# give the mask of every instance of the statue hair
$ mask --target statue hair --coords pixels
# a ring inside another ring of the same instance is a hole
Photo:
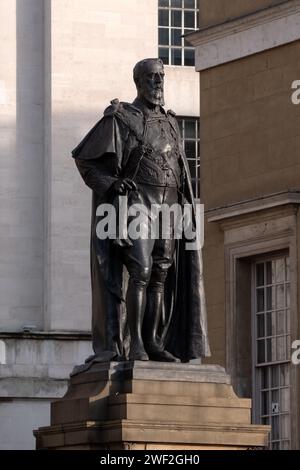
[[[142,76],[147,65],[151,62],[160,64],[162,67],[164,66],[163,61],[159,58],[148,58],[140,61],[136,64],[133,70],[133,78],[136,85],[138,85],[139,79]]]

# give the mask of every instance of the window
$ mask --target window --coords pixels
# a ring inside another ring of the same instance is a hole
[[[159,0],[158,21],[159,29],[158,33],[159,57],[163,60],[164,64],[177,65],[194,66],[195,62],[194,57],[194,50],[182,36],[192,32],[198,28],[198,15],[199,11],[198,4],[198,0]]]
[[[254,341],[253,380],[255,420],[262,424],[271,424],[270,448],[274,449],[290,449],[291,441],[290,397],[290,280],[289,255],[255,262],[253,266],[254,288],[253,299],[254,303],[253,310],[254,315],[253,319]]]
[[[192,179],[193,188],[195,199],[200,197],[199,191],[200,179],[200,151],[199,153],[200,145],[200,128],[199,130],[200,123],[199,118],[183,118],[179,117],[177,118],[186,155],[188,161]]]

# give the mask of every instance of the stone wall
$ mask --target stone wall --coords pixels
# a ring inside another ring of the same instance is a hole
[[[41,333],[7,334],[1,333],[0,339],[0,450],[35,449],[35,442],[32,430],[38,427],[50,425],[50,402],[63,396],[67,389],[69,375],[75,364],[80,364],[92,353],[88,335],[46,334]]]
[[[297,187],[299,183],[300,162],[298,158],[300,142],[300,119],[299,108],[291,103],[292,82],[300,77],[299,41],[204,71],[201,75],[201,142],[202,158],[201,162],[202,180],[202,197],[207,209],[253,197]],[[213,187],[214,191],[209,190]]]
[[[43,3],[38,0],[30,0],[26,3],[14,0],[0,0],[0,30],[1,48],[0,52],[1,70],[0,86],[1,130],[0,151],[1,155],[0,172],[0,195],[1,199],[0,214],[1,227],[0,232],[0,307],[1,329],[17,329],[27,324],[35,325],[38,329],[43,326],[43,210],[44,167],[43,148],[44,143],[43,106],[44,101],[43,34]]]
[[[299,187],[300,164],[299,160],[300,144],[300,107],[291,103],[291,85],[293,81],[300,78],[300,41],[291,43],[201,72],[201,196],[207,210],[253,198],[261,198],[267,195]],[[224,244],[223,233],[219,225],[214,223],[206,223],[204,258],[205,284],[209,316],[209,328],[213,353],[212,362],[225,363],[225,327]]]
[[[204,28],[213,25],[223,23],[232,19],[256,12],[275,5],[288,1],[290,0],[222,0],[201,0],[199,6],[199,16],[200,28]]]
[[[81,330],[90,328],[89,236],[91,191],[85,187],[70,156],[71,151],[100,117],[110,100],[117,97],[121,100],[133,101],[136,92],[132,77],[132,66],[143,57],[157,57],[157,1],[142,0],[120,1],[88,0],[83,4],[81,0],[51,0],[51,44],[52,50],[50,63],[52,78],[51,91],[51,117],[52,136],[48,146],[49,151],[47,177],[50,185],[47,197],[48,238],[47,243],[47,305],[46,322],[47,328]],[[181,115],[199,116],[199,77],[192,67],[166,67],[166,105]]]

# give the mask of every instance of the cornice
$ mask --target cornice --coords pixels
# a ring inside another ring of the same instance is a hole
[[[218,208],[208,209],[205,213],[208,222],[219,222],[231,218],[238,217],[260,211],[277,207],[289,205],[300,205],[300,191],[294,190],[296,191],[288,191],[272,194],[257,198],[255,198]]]
[[[269,49],[300,39],[300,0],[290,0],[272,7],[216,25],[201,29],[186,36],[186,38],[196,49],[195,59],[196,63],[196,70],[199,71],[209,68],[256,53]]]

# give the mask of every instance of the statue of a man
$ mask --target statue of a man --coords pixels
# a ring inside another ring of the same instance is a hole
[[[137,63],[133,73],[137,91],[137,97],[132,104],[113,100],[101,119],[72,153],[83,180],[93,191],[91,242],[92,323],[93,346],[96,360],[123,360],[186,361],[209,355],[209,349],[202,272],[201,253],[199,249],[186,251],[183,241],[175,239],[173,223],[170,218],[170,237],[123,240],[101,239],[97,236],[98,208],[103,203],[115,203],[119,195],[127,195],[129,204],[141,204],[149,210],[152,204],[158,206],[188,203],[194,208],[191,180],[186,158],[182,147],[178,124],[173,111],[164,111],[164,68],[161,59],[146,59]],[[153,216],[145,215],[145,224],[153,222]]]

